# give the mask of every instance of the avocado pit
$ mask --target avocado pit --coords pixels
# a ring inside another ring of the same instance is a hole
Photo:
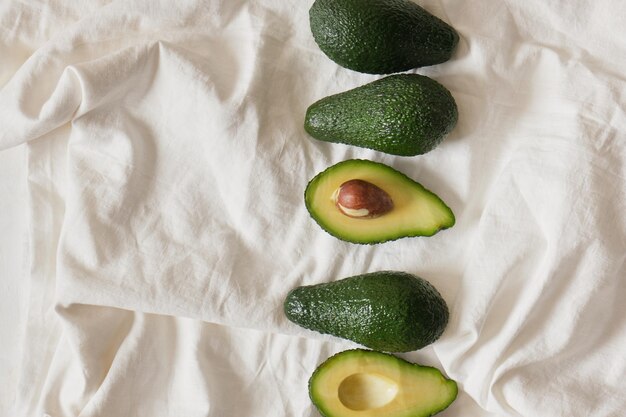
[[[349,217],[369,219],[379,217],[391,211],[394,207],[393,202],[388,193],[379,187],[369,182],[359,179],[351,179],[341,184],[334,192],[332,198],[337,208],[345,215]]]

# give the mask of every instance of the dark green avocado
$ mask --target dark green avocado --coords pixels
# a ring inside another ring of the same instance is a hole
[[[353,417],[357,415],[383,417],[426,417],[434,415],[448,407],[457,397],[458,387],[455,381],[447,378],[437,368],[416,364],[390,354],[365,349],[354,349],[337,353],[318,366],[309,380],[309,397],[323,417]]]
[[[441,336],[448,322],[449,314],[447,305],[435,287],[427,281],[414,275],[397,271],[382,271],[353,276],[332,282],[294,288],[287,296],[284,302],[284,312],[289,320],[305,328],[319,332],[350,340],[371,349],[392,352],[406,352],[420,349],[434,342]]]
[[[367,148],[390,154],[402,156],[413,156],[426,153],[438,146],[455,126],[458,119],[458,111],[456,103],[452,95],[443,85],[428,77],[416,74],[395,74],[347,91],[326,97],[312,104],[306,111],[304,128],[312,137],[318,140]]]
[[[442,63],[450,59],[459,41],[459,36],[455,29],[410,0],[316,0],[309,11],[310,26],[314,39],[322,51],[332,60],[343,67],[363,73],[380,74],[387,74],[405,71],[410,69]]]

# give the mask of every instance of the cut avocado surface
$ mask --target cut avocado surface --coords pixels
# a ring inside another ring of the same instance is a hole
[[[436,368],[415,364],[392,355],[374,351],[356,349],[341,352],[329,358],[316,369],[309,381],[309,394],[312,401],[322,415],[326,417],[422,417],[431,416],[448,407],[457,398],[458,390],[456,382],[447,378]]]
[[[431,236],[439,231],[454,226],[455,220],[453,212],[438,196],[404,174],[384,164],[362,159],[352,159],[335,164],[317,175],[310,181],[305,190],[305,205],[311,216],[326,232],[342,240],[362,244],[380,243],[405,237],[424,236]],[[337,206],[337,191],[344,183],[356,179],[367,182],[384,191],[390,198],[393,204],[391,210],[379,216],[363,218],[349,216]]]
[[[428,77],[417,74],[395,74],[343,92],[322,98],[308,107],[305,117],[304,126],[307,133],[317,140],[367,148],[390,154],[402,156],[412,156],[424,154],[436,148],[455,127],[458,119],[458,108],[452,95],[443,85]]]
[[[399,271],[377,271],[320,284],[298,287],[290,291],[284,302],[284,311],[287,318],[301,327],[353,341],[363,346],[380,351],[395,352],[406,352],[420,349],[434,342],[443,334],[449,319],[449,311],[445,301],[435,287],[426,280],[417,276]]]
[[[459,35],[452,27],[410,0],[316,0],[309,11],[310,25],[313,36],[320,49],[332,60],[343,67],[364,73],[385,74],[404,71],[414,68],[446,62],[450,58],[459,40]]]

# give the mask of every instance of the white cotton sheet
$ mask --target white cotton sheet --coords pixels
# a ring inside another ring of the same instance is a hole
[[[317,416],[305,390],[309,375],[325,357],[356,345],[304,330],[286,321],[281,303],[290,288],[383,269],[405,270],[432,281],[449,304],[452,318],[442,338],[427,349],[401,356],[434,365],[459,382],[460,397],[442,416],[621,416],[626,405],[626,394],[620,383],[626,373],[626,308],[621,301],[626,294],[626,115],[624,106],[626,5],[604,0],[595,2],[427,1],[420,3],[458,29],[462,38],[454,57],[447,63],[414,71],[434,78],[450,89],[459,107],[459,125],[435,151],[418,157],[397,157],[363,149],[314,141],[301,128],[305,110],[314,100],[381,78],[340,68],[321,53],[308,30],[308,3],[259,1],[119,2],[7,2],[0,7],[0,102],[0,148],[25,147],[27,242],[24,298],[29,308],[21,323],[24,335],[19,379],[8,416]],[[308,180],[329,165],[350,158],[365,158],[389,164],[437,193],[454,210],[457,225],[430,238],[412,238],[371,246],[351,245],[325,234],[308,216],[301,196]],[[19,230],[9,238],[22,242]]]
[[[0,394],[0,410],[7,410],[15,400],[16,391],[15,384],[20,371],[21,347],[24,335],[22,323],[24,319],[27,305],[24,295],[27,290],[27,282],[23,273],[24,266],[26,215],[27,210],[26,199],[24,151],[23,146],[0,152],[0,194],[9,198],[0,198],[0,237],[0,266],[0,341],[0,386],[4,388]]]

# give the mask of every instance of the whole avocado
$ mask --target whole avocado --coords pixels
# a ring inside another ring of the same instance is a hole
[[[455,29],[410,0],[316,0],[309,11],[310,27],[314,38],[319,47],[331,60],[344,67],[358,72],[374,74],[388,74],[441,63],[449,60],[459,41],[459,36]]]
[[[284,311],[288,319],[305,328],[350,340],[375,350],[391,352],[407,352],[423,348],[439,338],[447,325],[449,313],[446,303],[435,287],[424,279],[411,274],[399,271],[378,271],[354,276],[331,282],[295,288],[287,296],[284,302]]]
[[[394,74],[353,89],[326,97],[312,104],[307,110],[305,117],[304,128],[313,138],[324,141],[362,147],[400,156],[412,156],[427,153],[440,144],[448,133],[455,127],[458,119],[458,110],[453,96],[443,85],[428,77],[416,74]]]

